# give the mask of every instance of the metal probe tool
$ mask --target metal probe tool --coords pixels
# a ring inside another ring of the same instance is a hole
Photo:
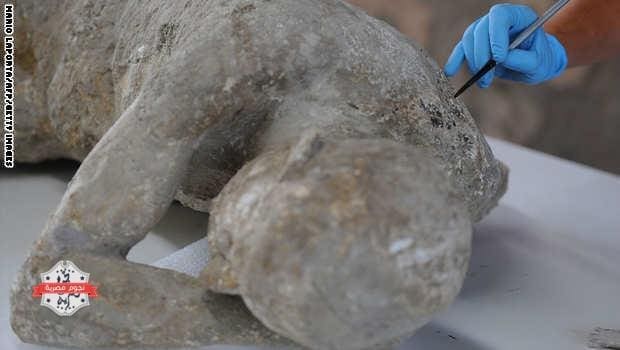
[[[517,48],[535,32],[539,28],[542,26],[567,4],[571,0],[561,0],[558,1],[533,23],[516,37],[509,47],[509,51]],[[454,97],[456,98],[469,88],[497,65],[497,62],[491,59],[483,66],[483,68],[479,71],[462,87],[458,90]]]

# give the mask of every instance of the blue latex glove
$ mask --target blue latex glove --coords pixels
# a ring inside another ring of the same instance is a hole
[[[541,27],[516,49],[509,52],[508,48],[511,41],[537,19],[538,15],[531,8],[522,5],[503,4],[493,6],[488,14],[479,19],[469,26],[465,32],[461,41],[457,44],[445,66],[445,73],[449,76],[455,75],[465,60],[472,75],[479,71],[492,57],[497,63],[497,67],[477,82],[482,89],[490,86],[495,76],[505,79],[531,84],[537,84],[554,78],[561,74],[567,67],[568,60],[565,48],[554,36],[546,33]]]

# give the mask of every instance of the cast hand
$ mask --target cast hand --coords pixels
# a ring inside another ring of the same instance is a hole
[[[482,88],[486,88],[490,86],[495,76],[505,79],[522,82],[528,84],[537,84],[554,78],[561,74],[567,67],[568,60],[565,48],[554,36],[546,33],[541,27],[515,50],[507,51],[511,41],[539,17],[531,8],[522,5],[502,4],[493,6],[488,14],[471,24],[465,32],[461,41],[457,44],[445,66],[445,73],[449,76],[455,75],[465,59],[472,75],[479,71],[491,58],[497,62],[497,67],[478,81],[478,85]]]

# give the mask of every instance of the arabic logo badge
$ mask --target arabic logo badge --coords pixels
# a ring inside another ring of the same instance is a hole
[[[97,296],[96,287],[89,283],[89,274],[82,271],[72,262],[67,260],[62,260],[55,264],[53,268],[46,272],[41,274],[41,278],[42,282],[33,287],[33,297],[37,298],[41,297],[41,305],[49,308],[57,314],[61,316],[72,316],[77,310],[89,305],[89,298]]]

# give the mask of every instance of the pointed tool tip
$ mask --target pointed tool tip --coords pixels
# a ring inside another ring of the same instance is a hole
[[[455,99],[459,96],[470,87],[475,83],[480,80],[483,76],[489,72],[496,66],[496,62],[495,61],[491,59],[484,65],[482,69],[475,74],[471,79],[466,82],[464,86],[460,89],[459,89],[455,95]]]
[[[462,89],[460,89],[455,93],[454,98],[458,98],[466,89],[460,88]]]

